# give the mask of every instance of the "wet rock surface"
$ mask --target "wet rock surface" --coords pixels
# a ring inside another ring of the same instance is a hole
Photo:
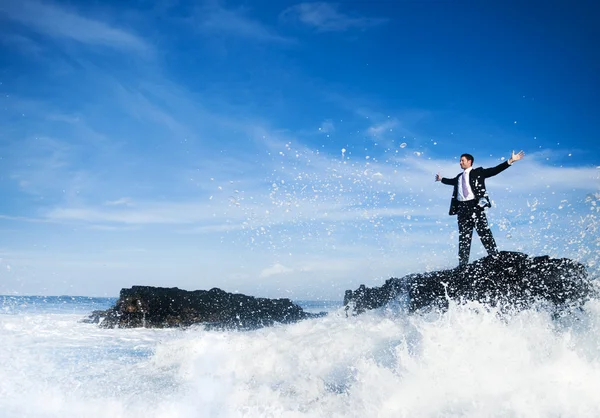
[[[495,256],[488,256],[462,267],[452,269],[409,275],[402,278],[391,278],[379,287],[368,288],[362,285],[356,290],[346,290],[344,302],[347,312],[357,314],[381,307],[393,301],[401,303],[411,312],[428,308],[447,308],[450,300],[461,301],[479,301],[491,306],[509,306],[517,309],[530,307],[537,303],[549,304],[558,309],[581,306],[591,297],[596,295],[596,288],[583,265],[570,259],[554,259],[547,256],[531,257],[522,253],[504,251]]]
[[[134,286],[122,289],[115,306],[105,311],[94,311],[84,322],[95,323],[104,328],[123,328],[146,327],[160,328],[169,327],[184,327],[196,324],[203,324],[208,328],[249,330],[281,323],[292,323],[297,321],[323,315],[308,313],[288,299],[278,299],[258,298],[235,293],[229,293],[219,289],[187,291],[176,288],[167,288],[147,286]]]

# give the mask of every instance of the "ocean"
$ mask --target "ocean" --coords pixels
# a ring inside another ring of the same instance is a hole
[[[93,310],[110,308],[117,298],[0,296],[0,418],[46,417],[170,417],[596,417],[600,416],[600,301],[590,300],[582,310],[557,318],[543,308],[501,313],[476,303],[452,304],[446,312],[407,314],[398,303],[357,316],[347,316],[340,302],[298,301],[308,312],[328,311],[328,316],[251,331],[208,331],[199,326],[183,329],[103,329],[80,321]]]

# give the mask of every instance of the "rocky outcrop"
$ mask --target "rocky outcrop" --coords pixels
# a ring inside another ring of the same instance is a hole
[[[461,301],[479,301],[491,306],[513,307],[518,309],[529,307],[536,303],[548,304],[559,309],[582,305],[597,292],[594,283],[588,276],[584,266],[570,259],[553,259],[547,256],[533,257],[518,252],[501,252],[497,255],[486,257],[460,268],[409,275],[402,278],[391,278],[380,287],[368,288],[362,285],[356,291],[346,290],[344,304],[348,312],[358,314],[367,310],[382,307],[391,301],[402,302],[410,312],[428,308],[447,308],[450,300]]]
[[[579,307],[598,293],[595,282],[589,278],[584,265],[569,259],[553,259],[547,256],[533,257],[518,252],[501,252],[494,257],[489,256],[462,267],[389,279],[380,287],[368,288],[362,285],[356,291],[346,290],[344,304],[348,313],[359,314],[370,309],[380,308],[391,302],[403,304],[408,312],[432,308],[446,309],[450,301],[479,301],[487,305],[523,309],[541,303],[561,310],[565,308]],[[208,328],[249,330],[281,323],[291,323],[305,319],[325,315],[308,313],[288,299],[269,299],[229,293],[219,289],[188,291],[178,289],[144,286],[134,286],[128,289],[122,289],[115,306],[105,311],[94,311],[85,322],[96,323],[105,328],[158,327],[184,327],[200,323]]]
[[[206,291],[202,290],[188,291],[175,288],[166,288],[146,286],[135,286],[121,290],[119,298],[114,307],[104,311],[94,311],[85,322],[98,323],[102,328],[165,327],[183,327],[201,323],[210,328],[254,329],[279,323],[290,323],[321,315],[308,313],[288,299],[277,299],[257,298],[240,294],[229,293],[217,288]]]

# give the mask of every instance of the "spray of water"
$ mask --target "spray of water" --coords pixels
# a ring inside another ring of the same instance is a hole
[[[3,318],[0,387],[0,407],[5,417],[30,416],[59,417],[120,417],[139,415],[150,417],[196,417],[200,416],[243,417],[415,417],[537,416],[594,417],[600,413],[597,394],[600,389],[599,302],[593,300],[578,315],[555,320],[543,308],[505,314],[476,304],[452,304],[446,313],[433,312],[409,316],[392,308],[376,310],[360,316],[347,318],[342,310],[331,312],[328,317],[249,332],[217,332],[194,328],[184,332],[169,330],[101,330],[85,324],[74,325],[71,316],[48,315]]]

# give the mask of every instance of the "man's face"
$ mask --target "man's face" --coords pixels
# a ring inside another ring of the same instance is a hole
[[[467,158],[463,156],[460,160],[460,166],[463,170],[468,168],[472,166],[472,161],[468,160]]]

